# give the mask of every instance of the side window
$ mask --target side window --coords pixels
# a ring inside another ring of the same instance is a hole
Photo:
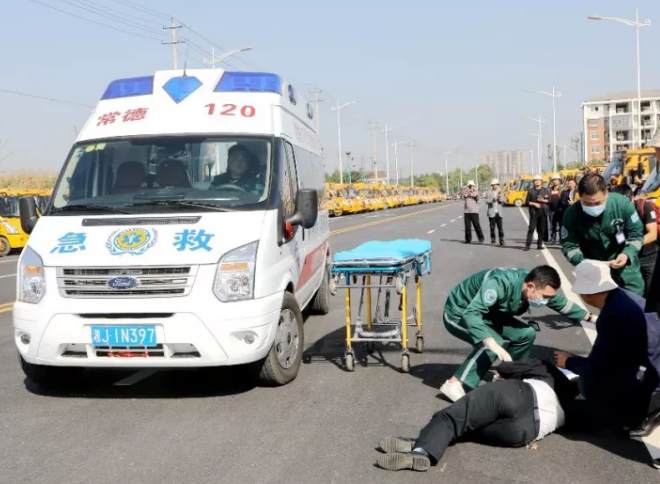
[[[283,176],[281,190],[281,197],[283,202],[284,214],[287,218],[295,213],[295,200],[298,188],[296,168],[294,160],[293,146],[287,142],[284,142],[285,159],[283,166]]]

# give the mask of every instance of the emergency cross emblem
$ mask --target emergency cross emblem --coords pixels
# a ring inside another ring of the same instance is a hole
[[[125,254],[138,255],[142,255],[156,243],[158,236],[157,230],[152,230],[140,228],[130,228],[132,229],[118,230],[111,233],[106,242],[106,247],[112,255],[121,255]]]

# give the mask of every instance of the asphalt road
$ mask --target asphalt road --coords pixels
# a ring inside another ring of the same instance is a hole
[[[342,369],[344,328],[343,293],[333,298],[331,314],[307,319],[305,359],[298,379],[286,387],[272,389],[246,386],[239,372],[229,370],[202,373],[162,372],[128,387],[115,384],[127,375],[96,373],[76,394],[39,394],[27,384],[16,362],[9,307],[0,305],[0,483],[115,483],[121,481],[148,483],[280,484],[284,482],[312,484],[331,483],[370,484],[448,482],[455,484],[564,483],[658,483],[658,472],[649,466],[649,449],[641,442],[619,440],[607,432],[591,435],[551,435],[538,443],[538,450],[493,448],[464,442],[450,448],[439,466],[425,474],[391,473],[374,468],[377,442],[382,435],[414,436],[435,411],[449,404],[440,398],[438,388],[468,353],[469,347],[448,334],[440,321],[446,293],[465,276],[487,267],[523,266],[531,268],[552,258],[570,282],[574,276],[558,250],[521,252],[526,228],[521,210],[512,207],[505,212],[506,249],[482,244],[463,245],[462,206],[453,201],[437,204],[341,218],[331,221],[333,251],[351,248],[366,240],[409,237],[430,239],[434,245],[433,273],[424,279],[424,314],[426,345],[424,354],[411,354],[411,374],[399,373],[400,351],[392,347],[368,356],[358,348],[358,356],[366,361],[351,374]],[[588,333],[545,310],[534,313],[534,319],[543,323],[534,353],[543,357],[554,347],[584,355],[591,347]],[[15,297],[16,260],[4,259],[0,263],[0,303],[10,303]],[[481,222],[486,229],[487,221],[482,207]]]

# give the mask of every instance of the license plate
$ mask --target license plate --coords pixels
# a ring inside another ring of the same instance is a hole
[[[121,325],[116,326],[91,326],[91,333],[92,345],[97,346],[141,347],[153,347],[157,345],[156,334],[156,326]]]

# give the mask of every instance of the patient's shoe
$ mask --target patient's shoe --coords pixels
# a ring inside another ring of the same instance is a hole
[[[379,441],[379,447],[382,451],[386,453],[407,452],[412,452],[415,441],[412,439],[408,439],[393,437],[385,437]]]
[[[377,464],[380,468],[393,471],[406,470],[412,470],[422,472],[426,471],[430,468],[431,464],[429,456],[420,452],[414,452],[401,452],[384,454],[378,457]]]

